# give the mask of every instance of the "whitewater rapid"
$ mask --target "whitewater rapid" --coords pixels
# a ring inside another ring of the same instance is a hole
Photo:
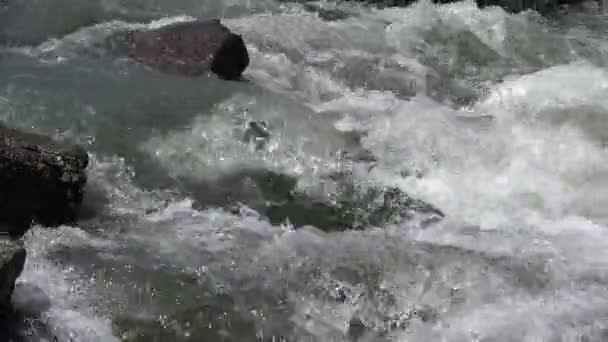
[[[175,337],[184,341],[209,336],[230,341],[268,340],[282,336],[291,341],[501,341],[602,341],[608,332],[608,265],[606,129],[608,125],[607,23],[584,11],[566,20],[542,18],[534,11],[511,15],[498,8],[479,9],[470,1],[438,6],[423,1],[406,8],[372,9],[349,5],[339,6],[351,17],[328,22],[294,4],[227,2],[211,7],[181,1],[173,7],[161,1],[138,10],[117,1],[104,3],[103,20],[42,41],[1,48],[7,67],[0,71],[0,117],[7,123],[70,136],[93,150],[86,204],[93,214],[76,226],[54,229],[36,228],[25,238],[29,256],[20,282],[37,285],[50,299],[50,308],[39,318],[58,341],[136,341],[114,324],[119,316],[152,321],[177,335],[157,335],[160,341]],[[445,219],[427,227],[410,222],[328,234],[310,226],[295,230],[287,224],[274,226],[250,207],[231,211],[199,205],[206,191],[186,188],[191,184],[219,182],[224,176],[253,166],[296,177],[298,190],[325,193],[333,186],[324,176],[348,167],[355,183],[394,186],[443,210]],[[245,74],[250,84],[226,84],[216,80],[184,80],[139,70],[117,54],[112,38],[127,30],[156,27],[209,14],[226,14],[225,25],[244,36],[252,61]],[[270,128],[270,140],[259,150],[235,138],[251,120],[264,121]],[[197,335],[195,323],[198,302],[212,307],[208,335]],[[374,159],[345,165],[338,151],[364,151]],[[199,297],[202,291],[228,293],[227,302]],[[189,318],[174,318],[168,311],[185,307]],[[235,321],[223,326],[223,314]],[[165,179],[179,180],[184,189]]]

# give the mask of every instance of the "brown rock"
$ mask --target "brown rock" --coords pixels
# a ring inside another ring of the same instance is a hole
[[[233,33],[216,19],[211,20],[196,21],[172,24],[154,30],[144,31],[135,31],[130,33],[128,39],[130,57],[142,63],[156,68],[162,71],[191,76],[198,76],[210,71],[225,79],[238,79],[249,64],[249,56],[242,37]]]

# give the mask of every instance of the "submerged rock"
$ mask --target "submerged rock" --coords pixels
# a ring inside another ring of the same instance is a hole
[[[7,232],[13,235],[22,234],[30,225],[32,221],[47,225],[55,225],[74,220],[83,196],[83,188],[87,179],[85,169],[88,163],[88,154],[79,146],[61,143],[43,135],[0,127],[0,202],[0,232]]]
[[[247,123],[243,138],[243,142],[248,143],[253,143],[257,149],[262,149],[266,144],[270,137],[269,129],[267,123],[263,121],[258,121],[252,120]]]
[[[238,79],[249,64],[249,58],[246,46],[241,36],[233,33],[216,19],[177,23],[165,26],[155,30],[131,32],[128,36],[129,52],[130,57],[144,64],[155,67],[162,71],[192,76],[197,76],[211,71],[224,79]]]
[[[344,20],[354,15],[338,8],[326,8],[316,4],[307,3],[309,4],[304,4],[303,9],[309,12],[317,13],[318,17],[324,20],[329,21],[333,21]]]
[[[4,320],[4,316],[9,315],[12,310],[11,305],[11,299],[15,286],[15,282],[22,272],[24,266],[26,255],[25,249],[16,242],[11,241],[7,238],[0,238],[0,320]]]
[[[383,226],[389,224],[396,224],[405,220],[417,220],[424,226],[443,219],[444,215],[441,211],[430,204],[420,200],[412,198],[398,188],[390,187],[382,188],[361,186],[352,183],[351,179],[343,178],[338,180],[339,184],[336,192],[320,197],[312,195],[296,190],[296,180],[285,175],[275,174],[268,171],[257,175],[253,178],[266,202],[263,212],[273,224],[279,224],[287,221],[296,227],[311,225],[325,231],[339,231],[349,229],[364,229],[371,226]]]
[[[355,227],[357,217],[351,208],[343,206],[339,204],[332,204],[325,201],[313,198],[301,193],[297,193],[286,201],[279,203],[270,203],[266,209],[266,215],[272,224],[280,224],[287,221],[296,228],[308,225],[310,225],[325,231],[340,231]]]
[[[114,314],[112,320],[112,328],[115,335],[120,337],[121,341],[130,342],[171,341],[177,342],[185,341],[245,341],[256,333],[255,318],[247,308],[230,293],[218,290],[217,281],[206,272],[199,275],[175,272],[165,269],[155,269],[153,271],[135,266],[126,279],[136,279],[147,285],[143,287],[127,286],[125,303],[141,302],[142,293],[149,293],[150,308],[144,312],[125,310]],[[245,296],[245,293],[239,292],[236,296]]]
[[[424,227],[442,219],[444,214],[432,205],[411,197],[399,188],[364,184],[358,184],[348,172],[327,175],[328,179],[322,178],[318,188],[298,189],[298,178],[265,169],[252,168],[238,171],[207,182],[190,182],[181,178],[181,186],[192,190],[188,195],[196,200],[195,208],[200,209],[221,206],[232,213],[239,213],[243,206],[256,211],[267,218],[273,225],[288,223],[295,227],[313,226],[326,232],[341,231],[352,229],[365,229],[371,227],[382,227],[407,221],[418,223]]]

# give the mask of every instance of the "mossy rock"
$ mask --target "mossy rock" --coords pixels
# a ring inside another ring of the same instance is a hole
[[[356,216],[349,208],[345,208],[338,204],[332,205],[325,202],[313,199],[303,195],[299,195],[294,198],[283,203],[277,204],[270,204],[266,210],[266,214],[272,224],[280,224],[289,221],[289,223],[296,227],[300,227],[310,225],[328,232],[335,231],[342,231],[354,227],[356,223]]]
[[[405,219],[412,219],[417,212],[428,215],[431,221],[444,217],[443,213],[429,204],[412,198],[399,189],[357,185],[346,172],[330,175],[324,180],[337,186],[337,191],[330,193],[311,193],[297,188],[298,181],[295,177],[264,169],[246,169],[225,176],[212,182],[197,184],[191,184],[190,188],[195,189],[194,197],[197,201],[197,208],[203,209],[207,207],[222,206],[226,209],[238,213],[238,208],[243,205],[255,210],[267,218],[274,225],[288,222],[296,228],[310,225],[327,232],[342,231],[350,229],[363,229],[373,226],[381,226],[400,222]]]
[[[352,183],[348,176],[344,176],[336,181],[343,183],[338,192],[322,198],[317,198],[296,189],[296,179],[287,176],[268,172],[255,176],[254,180],[260,189],[267,203],[264,212],[272,224],[279,224],[287,221],[295,227],[310,225],[328,232],[339,231],[350,229],[362,229],[372,226],[383,226],[387,224],[395,224],[407,219],[411,219],[418,213],[428,216],[428,223],[441,219],[444,215],[440,210],[425,202],[410,197],[400,189],[392,187],[384,188],[370,187],[366,188]]]

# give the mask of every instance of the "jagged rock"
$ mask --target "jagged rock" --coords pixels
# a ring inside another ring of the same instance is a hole
[[[162,71],[179,74],[193,76],[201,75],[210,71],[225,79],[238,79],[249,64],[249,58],[246,46],[241,36],[233,33],[216,19],[177,23],[165,26],[155,30],[130,32],[128,36],[129,52],[130,57],[144,64],[155,67]]]
[[[47,225],[55,225],[74,220],[83,195],[83,188],[86,182],[86,176],[85,169],[88,163],[88,155],[81,147],[57,141],[43,135],[0,127],[0,202],[0,232],[7,232],[13,235],[22,234],[34,221]]]
[[[2,316],[8,314],[12,311],[11,306],[11,299],[15,284],[16,279],[20,276],[24,266],[26,255],[25,249],[17,243],[7,238],[0,238],[0,320],[2,320]]]

